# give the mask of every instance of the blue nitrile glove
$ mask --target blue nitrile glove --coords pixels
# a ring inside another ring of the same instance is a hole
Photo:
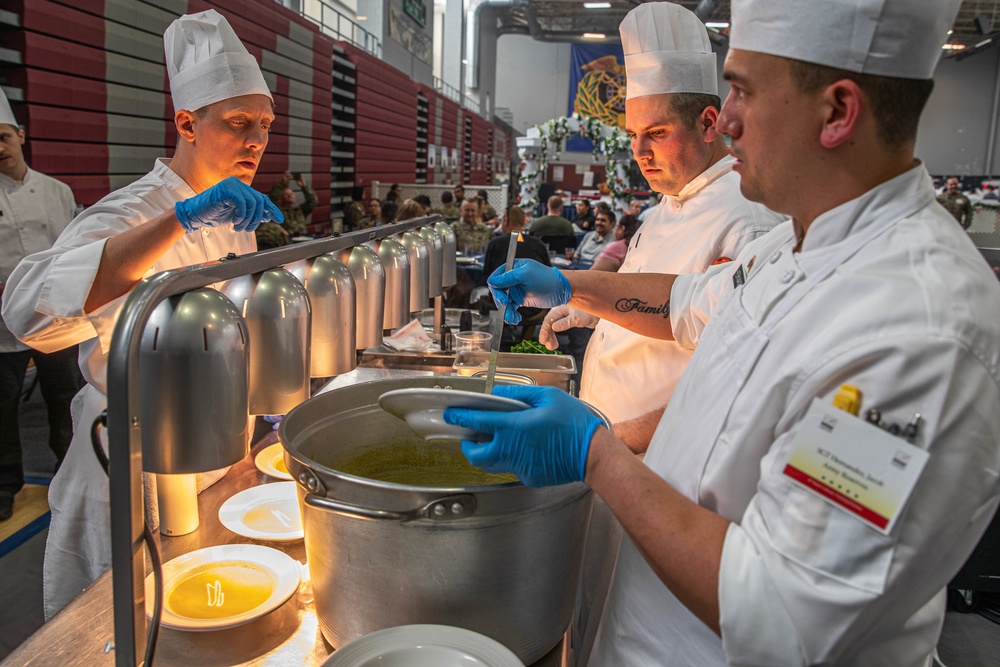
[[[568,303],[571,297],[571,288],[567,280],[558,269],[527,259],[516,259],[510,272],[505,272],[505,266],[501,265],[492,273],[488,280],[488,285],[494,299],[498,306],[507,305],[505,320],[508,324],[517,324],[522,319],[516,309],[524,306],[538,308],[551,308]]]
[[[284,220],[283,215],[267,196],[258,192],[235,177],[228,177],[205,191],[175,205],[175,214],[180,224],[188,233],[206,227],[224,226],[232,223],[236,231],[254,231],[263,221],[271,221],[281,224]]]
[[[265,422],[273,424],[272,429],[276,431],[279,427],[281,422],[285,415],[263,415],[262,418]]]
[[[496,386],[493,395],[522,401],[532,406],[527,410],[506,412],[450,407],[444,411],[445,422],[493,435],[492,440],[482,443],[465,440],[461,443],[463,453],[472,464],[492,473],[513,472],[525,485],[534,487],[557,485],[584,480],[591,439],[602,422],[582,402],[553,387],[527,386]]]

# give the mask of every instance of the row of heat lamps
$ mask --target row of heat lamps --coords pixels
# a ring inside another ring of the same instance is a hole
[[[199,526],[195,474],[234,464],[248,455],[254,415],[282,415],[309,397],[311,377],[330,377],[351,371],[357,365],[357,351],[382,344],[383,331],[403,326],[456,282],[456,237],[449,224],[441,222],[226,282],[218,290],[206,287],[170,297],[156,307],[143,330],[139,361],[142,426],[142,470],[157,474],[160,532],[169,535],[187,534]]]

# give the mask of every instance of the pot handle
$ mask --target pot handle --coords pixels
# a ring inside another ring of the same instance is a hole
[[[404,522],[423,518],[438,521],[446,521],[467,518],[475,513],[477,505],[475,496],[471,494],[458,494],[437,499],[420,508],[408,511],[396,511],[367,508],[343,503],[307,492],[304,502],[308,505],[342,514],[366,519],[389,520]]]

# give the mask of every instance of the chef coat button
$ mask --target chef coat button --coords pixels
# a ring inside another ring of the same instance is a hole
[[[779,249],[778,251],[776,251],[771,255],[769,259],[770,263],[774,264],[775,263],[780,259],[782,253]]]
[[[677,202],[674,206],[675,210],[681,210],[682,208],[682,204],[681,202]]]
[[[781,277],[780,281],[784,284],[791,282],[795,277],[795,272],[792,270],[787,270]]]
[[[30,189],[30,193],[33,193],[31,194],[35,193],[35,191],[32,187],[32,189]]]

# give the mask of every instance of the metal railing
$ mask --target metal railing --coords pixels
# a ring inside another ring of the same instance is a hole
[[[457,103],[461,102],[461,93],[458,89],[445,82],[441,78],[434,76],[433,81],[434,89],[449,99]]]
[[[279,4],[296,12],[302,17],[317,25],[321,32],[335,39],[348,42],[381,59],[382,53],[381,41],[361,26],[354,20],[338,11],[328,0],[316,0],[307,4],[311,7],[319,6],[318,16],[315,11],[308,11],[301,3],[296,7],[289,7],[288,3],[278,0],[274,0]]]

